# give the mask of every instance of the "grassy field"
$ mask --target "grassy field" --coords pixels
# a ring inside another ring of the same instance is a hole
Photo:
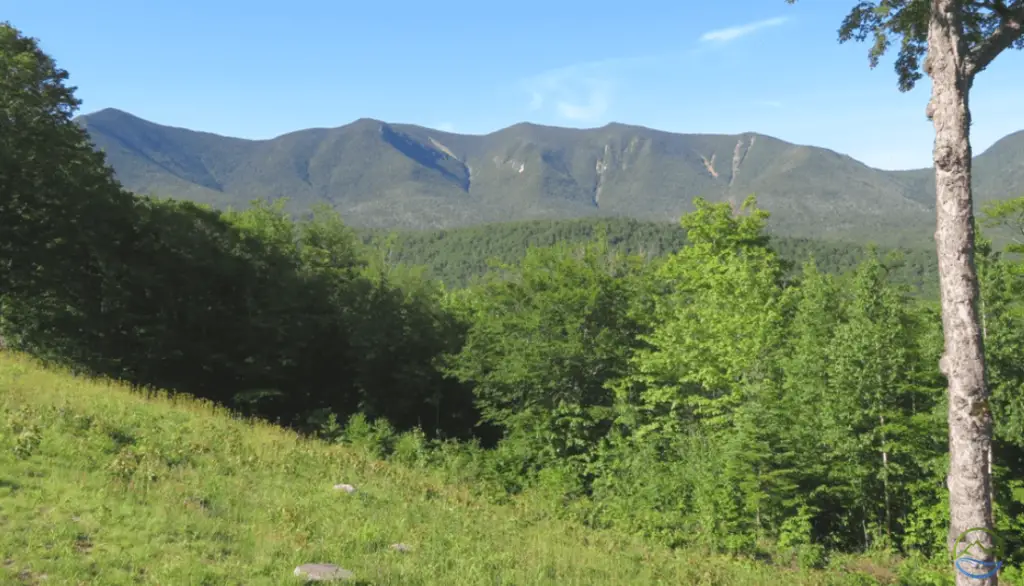
[[[541,584],[595,586],[603,584],[740,585],[842,585],[946,583],[906,577],[909,564],[856,558],[835,560],[823,571],[806,571],[761,563],[648,546],[628,536],[598,531],[553,519],[526,499],[499,506],[472,496],[472,487],[448,481],[438,469],[378,461],[358,449],[307,439],[267,424],[243,420],[209,404],[163,396],[144,396],[112,383],[81,378],[42,368],[23,356],[0,353],[0,584],[62,584],[261,585],[298,583],[292,572],[297,565],[317,562],[334,563],[355,573],[356,584],[445,585]],[[358,489],[351,494],[332,488],[336,483],[350,483]],[[389,546],[399,541],[412,547],[402,554]]]

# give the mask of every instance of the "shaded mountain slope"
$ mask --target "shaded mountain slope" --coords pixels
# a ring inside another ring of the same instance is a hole
[[[268,140],[245,140],[159,125],[110,108],[79,119],[127,187],[135,191],[195,200],[220,207],[243,206],[254,199],[289,197],[291,211],[301,212],[320,202],[335,207],[355,226],[396,228],[446,228],[498,221],[613,216],[669,221],[692,209],[693,197],[738,203],[754,192],[761,206],[772,212],[772,230],[792,236],[921,245],[931,238],[934,190],[928,170],[891,172],[875,169],[831,150],[793,144],[754,132],[737,135],[678,134],[619,124],[580,130],[521,123],[486,135],[458,135],[417,126],[362,119],[338,128],[301,130]],[[1024,192],[1024,132],[1008,136],[977,158],[978,201]]]

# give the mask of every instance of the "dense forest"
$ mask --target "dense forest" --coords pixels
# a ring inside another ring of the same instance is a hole
[[[364,244],[385,251],[387,262],[425,268],[426,277],[440,280],[450,288],[462,288],[491,269],[493,262],[514,263],[523,259],[528,248],[550,246],[560,243],[581,243],[598,239],[606,240],[612,249],[649,260],[679,251],[686,244],[686,230],[679,224],[643,221],[629,218],[585,218],[570,220],[541,220],[492,224],[446,230],[390,231],[363,229],[357,230]],[[786,275],[794,275],[802,262],[812,258],[823,272],[840,275],[851,270],[868,255],[871,245],[774,235],[771,239],[772,247],[786,262]],[[911,286],[913,293],[928,299],[937,299],[937,271],[934,251],[930,249],[878,247],[876,253],[888,260],[892,278],[897,282]]]
[[[830,551],[885,550],[909,555],[944,556],[948,522],[945,382],[937,367],[943,338],[936,304],[913,294],[936,279],[927,258],[891,259],[877,251],[772,239],[766,235],[766,216],[752,197],[740,208],[698,200],[677,229],[627,221],[541,223],[393,236],[359,234],[326,208],[297,221],[273,203],[225,213],[184,202],[140,197],[124,190],[71,117],[77,102],[50,58],[12,27],[0,27],[0,66],[18,72],[0,82],[0,330],[8,347],[87,373],[202,397],[329,439],[344,429],[365,428],[388,454],[396,431],[422,435],[424,449],[447,451],[495,499],[527,489],[549,494],[553,511],[596,527],[614,527],[673,545],[793,559],[808,567],[823,564]],[[983,242],[978,254],[995,432],[993,461],[997,525],[1020,564],[1024,521],[1024,262]],[[991,207],[990,222],[1019,222],[1024,198]],[[492,255],[504,260],[484,272],[479,264]]]

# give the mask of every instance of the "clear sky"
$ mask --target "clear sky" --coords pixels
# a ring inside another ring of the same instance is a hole
[[[854,0],[725,0],[705,1],[587,0],[449,1],[345,0],[0,0],[0,16],[33,37],[70,72],[85,113],[113,106],[158,123],[248,138],[268,138],[303,128],[340,126],[362,117],[417,124],[464,133],[482,134],[522,121],[561,126],[592,127],[615,121],[677,132],[726,133],[759,132],[797,143],[824,146],[886,169],[930,166],[932,127],[923,115],[930,87],[926,78],[914,92],[900,94],[890,59],[870,71],[865,44],[837,42],[837,27]],[[1024,128],[1024,52],[1005,53],[977,80],[972,96],[974,149],[978,154],[1004,135]]]

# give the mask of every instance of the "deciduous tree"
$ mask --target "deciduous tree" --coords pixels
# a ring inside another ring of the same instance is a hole
[[[974,258],[975,239],[971,177],[970,114],[969,97],[974,78],[1005,50],[1024,47],[1024,0],[884,0],[858,2],[839,28],[839,42],[873,40],[868,62],[874,68],[895,39],[901,42],[895,65],[901,91],[909,91],[926,73],[932,81],[932,93],[925,112],[935,127],[934,159],[936,176],[937,248],[945,348],[939,367],[948,380],[950,468],[947,482],[950,493],[950,546],[961,532],[975,527],[993,528],[990,465],[993,421],[988,399],[982,328],[978,308],[979,290]],[[996,576],[978,580],[957,572],[958,584],[997,584]],[[977,533],[985,548],[993,546],[987,534]]]

